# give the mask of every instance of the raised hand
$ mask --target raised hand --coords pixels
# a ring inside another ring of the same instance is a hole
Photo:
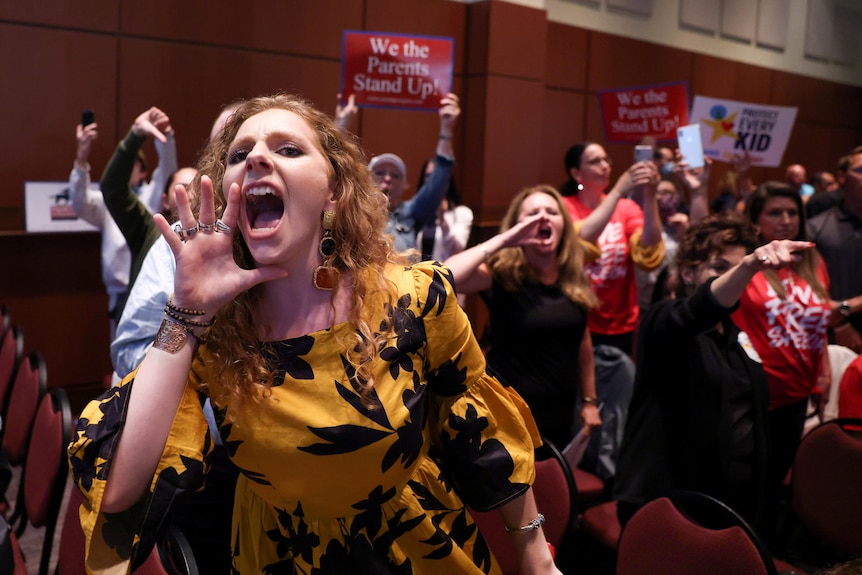
[[[132,130],[137,136],[145,136],[150,135],[159,140],[160,142],[165,143],[167,139],[165,134],[169,134],[172,130],[169,117],[162,111],[155,107],[151,108],[139,115],[133,123]]]
[[[342,94],[338,93],[337,96],[337,102],[334,120],[337,125],[342,132],[348,131],[358,113],[358,108],[355,104],[355,95],[350,93],[346,104],[342,104]]]
[[[632,193],[637,186],[645,186],[645,189],[654,191],[658,183],[660,176],[657,168],[652,161],[642,161],[634,164],[619,177],[612,191],[618,191],[621,197],[630,197]]]
[[[265,266],[249,270],[240,268],[233,258],[233,235],[236,231],[239,212],[240,190],[236,183],[231,186],[222,218],[215,219],[213,184],[209,177],[202,176],[200,193],[201,201],[199,220],[196,220],[190,206],[189,196],[184,186],[178,185],[175,190],[180,223],[173,227],[159,214],[154,216],[158,228],[169,244],[177,263],[174,287],[173,303],[178,306],[206,312],[202,319],[209,319],[223,306],[242,292],[260,283],[287,276],[287,271],[280,268]]]
[[[87,163],[90,154],[92,143],[98,137],[97,127],[97,123],[92,123],[83,128],[79,123],[76,130],[77,145],[76,162],[82,165]]]
[[[440,119],[440,133],[444,136],[451,136],[453,128],[460,113],[459,97],[453,93],[448,93],[445,97],[441,99],[441,105],[438,112]]]
[[[704,166],[700,168],[691,168],[687,162],[683,160],[681,156],[677,150],[677,161],[672,172],[676,179],[691,192],[695,192],[705,188],[704,187],[709,178],[710,171],[712,160],[704,155]]]
[[[515,247],[533,245],[541,243],[541,239],[537,237],[537,232],[542,225],[548,223],[548,219],[546,215],[542,213],[538,213],[527,217],[502,233],[504,237],[504,247]]]

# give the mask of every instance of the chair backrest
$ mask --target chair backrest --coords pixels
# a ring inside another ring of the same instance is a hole
[[[6,418],[4,422],[4,431],[2,444],[11,465],[22,465],[25,461],[33,423],[38,405],[47,388],[45,363],[37,351],[23,359],[17,371],[12,386]]]
[[[55,575],[87,575],[84,565],[85,561],[85,538],[80,521],[79,510],[85,499],[78,487],[73,484],[70,490],[60,536],[57,565]]]
[[[862,419],[843,418],[829,421],[817,427],[804,437],[797,450],[793,467],[791,490],[791,505],[793,510],[810,531],[830,547],[851,555],[862,555],[862,498],[859,493],[862,482]]]
[[[54,534],[62,503],[68,472],[68,460],[66,456],[66,450],[71,438],[71,411],[68,398],[64,390],[57,388],[48,391],[41,399],[35,417],[24,470],[23,480],[25,516],[31,526],[45,528],[40,573],[47,575],[50,561]]]
[[[776,571],[772,558],[760,540],[743,519],[721,502],[702,493],[674,494],[674,500],[666,496],[648,502],[633,515],[623,530],[619,542],[617,562],[617,575],[715,575],[733,573],[744,573],[748,575],[775,575]]]
[[[199,574],[190,545],[185,537],[179,529],[172,527],[162,536],[143,564],[134,571],[134,575],[195,575]]]
[[[576,489],[573,482],[571,469],[557,447],[550,441],[543,439],[543,446],[536,451],[536,476],[532,488],[538,511],[545,516],[545,523],[542,529],[548,542],[558,549],[564,541],[565,537],[577,516],[577,500]],[[517,575],[520,571],[520,564],[516,551],[497,511],[483,512],[470,511],[489,547],[500,565],[504,575]]]
[[[0,343],[0,417],[4,417],[4,422],[13,381],[22,358],[23,354],[23,335],[20,327],[15,326],[7,330]]]

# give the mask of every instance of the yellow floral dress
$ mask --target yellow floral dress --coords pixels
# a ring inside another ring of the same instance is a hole
[[[449,270],[427,262],[410,267],[390,266],[385,274],[398,288],[397,307],[380,304],[380,319],[395,322],[396,335],[381,352],[375,366],[374,406],[362,404],[355,375],[336,337],[352,328],[346,323],[293,339],[261,344],[271,348],[277,378],[267,405],[214,406],[223,441],[240,474],[235,493],[232,533],[234,574],[335,574],[358,573],[392,574],[499,573],[499,568],[463,504],[480,511],[494,508],[522,494],[534,479],[533,450],[540,440],[527,406],[516,393],[485,373],[485,363],[468,320],[456,301]],[[200,486],[211,441],[202,411],[198,382],[205,381],[216,390],[219,381],[196,360],[148,496],[127,511],[112,515],[99,511],[116,442],[123,425],[134,374],[85,408],[69,451],[75,482],[88,499],[80,510],[87,541],[88,568],[95,574],[127,573],[143,561],[164,525],[173,497]]]

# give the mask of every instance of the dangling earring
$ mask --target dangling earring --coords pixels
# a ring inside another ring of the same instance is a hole
[[[324,265],[321,265],[316,268],[313,275],[313,282],[315,287],[322,290],[333,290],[339,281],[339,271],[333,267],[326,265],[327,260],[335,253],[336,245],[332,231],[334,227],[335,217],[335,211],[331,210],[325,210],[322,215],[322,222],[323,234],[319,246],[319,252],[324,259]]]

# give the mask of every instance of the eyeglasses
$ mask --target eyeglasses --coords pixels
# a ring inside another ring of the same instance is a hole
[[[602,162],[606,162],[609,166],[613,164],[612,158],[608,157],[598,157],[588,160],[586,163],[589,165],[598,165],[602,163]]]
[[[377,179],[382,180],[388,175],[391,180],[399,180],[403,178],[400,172],[396,170],[392,170],[380,169],[382,170],[377,170],[372,173],[372,176]]]

